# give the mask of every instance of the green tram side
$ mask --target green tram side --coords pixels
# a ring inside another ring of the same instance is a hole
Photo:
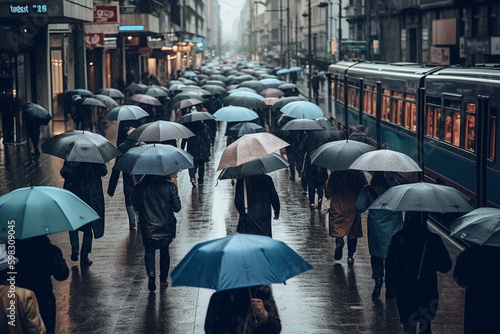
[[[498,116],[500,105],[500,69],[481,67],[474,68],[436,67],[428,67],[416,64],[386,64],[344,61],[329,66],[331,88],[331,116],[342,126],[347,125],[348,129],[359,124],[364,125],[368,135],[379,147],[384,147],[405,153],[423,166],[426,179],[432,182],[439,182],[456,187],[473,199],[480,206],[493,206],[500,207],[500,192],[494,186],[500,184],[500,164],[498,160]]]

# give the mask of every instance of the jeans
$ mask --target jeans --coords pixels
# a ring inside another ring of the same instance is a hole
[[[417,327],[416,323],[414,323],[408,324],[410,323],[403,324],[404,330],[404,334],[417,334],[415,333],[424,334],[431,334],[431,323],[430,321],[427,321],[423,322],[419,322],[420,325],[418,333],[415,327]]]
[[[168,274],[170,263],[169,250],[169,246],[158,249],[160,250],[160,280],[165,280],[168,278]],[[154,248],[146,247],[145,252],[145,262],[147,274],[150,277],[156,277],[155,262],[155,253],[156,249]]]
[[[131,226],[135,226],[136,221],[135,216],[134,206],[132,205],[130,206],[126,206],[126,208],[129,220],[129,225]]]
[[[371,256],[372,279],[383,278],[384,276],[384,259]]]
[[[193,159],[193,164],[194,168],[190,168],[189,170],[189,174],[191,179],[195,178],[196,172],[197,170],[198,172],[198,183],[203,183],[204,179],[205,169],[205,162],[199,159]]]
[[[91,253],[92,245],[92,240],[93,238],[91,224],[89,223],[80,228],[84,232],[81,250],[81,255],[87,255]],[[69,235],[71,246],[77,249],[79,248],[79,240],[78,231],[71,231],[70,230]]]
[[[324,185],[315,186],[314,182],[310,182],[308,183],[308,187],[309,193],[308,191],[309,202],[310,204],[314,204],[315,202],[315,197],[317,191],[318,197],[318,206],[321,203],[323,196]],[[315,191],[316,189],[316,193]]]

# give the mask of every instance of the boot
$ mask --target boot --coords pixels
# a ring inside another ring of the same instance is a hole
[[[83,254],[82,252],[80,259],[80,264],[81,268],[88,268],[92,263],[93,262],[89,260],[88,255],[89,254]]]
[[[77,247],[72,247],[71,260],[74,261],[78,261],[78,254],[79,248]]]
[[[341,260],[342,258],[343,253],[344,241],[342,238],[337,238],[336,241],[336,247],[334,255],[334,259],[337,260]]]
[[[148,276],[149,278],[148,283],[148,287],[149,291],[153,292],[154,291],[156,290],[155,277],[156,276]]]
[[[375,281],[375,285],[374,289],[372,293],[372,297],[376,298],[380,297],[382,285],[383,285],[383,278],[376,278]]]

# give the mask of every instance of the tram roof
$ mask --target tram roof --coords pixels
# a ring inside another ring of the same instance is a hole
[[[343,61],[330,65],[329,70],[331,72],[337,72],[343,69],[348,71],[348,75],[372,76],[379,76],[383,71],[384,76],[407,77],[419,78],[435,71],[441,67],[432,67],[421,65],[414,63],[403,62],[399,63],[390,63],[355,62]]]

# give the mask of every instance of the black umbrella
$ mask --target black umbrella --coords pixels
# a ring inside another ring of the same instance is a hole
[[[148,86],[141,84],[130,84],[124,91],[130,95],[140,94],[144,94],[148,89]]]
[[[227,135],[236,137],[240,137],[243,135],[252,133],[265,132],[265,129],[261,126],[255,123],[249,122],[240,122],[235,125],[230,127],[228,133],[227,131]]]
[[[215,95],[227,96],[227,89],[221,86],[215,85],[205,85],[201,87],[201,88],[210,92]]]
[[[93,98],[102,102],[106,107],[106,108],[111,109],[119,106],[117,102],[111,97],[106,95],[94,95],[94,97]]]
[[[211,80],[216,80],[224,82],[226,81],[226,77],[222,75],[214,74],[216,75],[212,74],[214,75],[210,75],[209,78]]]
[[[215,120],[214,116],[207,112],[192,111],[192,112],[182,116],[179,121],[180,124],[190,123],[193,122],[207,120]]]
[[[201,101],[202,103],[204,100],[202,96],[202,95],[194,91],[184,91],[184,92],[176,94],[171,100],[171,103],[175,104],[176,103],[183,100],[190,99],[196,99]]]
[[[273,153],[268,155],[263,156],[242,164],[236,167],[230,167],[223,169],[219,176],[219,179],[238,179],[251,176],[264,174],[281,169],[288,168],[289,163],[278,154],[277,153]]]
[[[82,97],[93,97],[94,94],[88,90],[84,89],[75,89],[67,91],[67,94],[72,95],[78,95]]]
[[[267,106],[263,101],[256,98],[244,96],[230,96],[232,95],[225,97],[222,101],[223,105],[228,106],[230,105],[243,107],[255,110],[263,110],[267,109]]]
[[[101,95],[106,96],[113,98],[124,98],[124,94],[119,90],[114,88],[108,88],[104,89],[101,89],[97,95]]]
[[[283,131],[298,131],[319,130],[323,130],[323,127],[314,120],[310,119],[293,119],[286,123],[281,129]]]
[[[97,99],[96,99],[92,97],[87,97],[89,98],[84,98],[82,105],[85,105],[95,107],[99,107],[106,108],[106,105],[102,102]]]
[[[186,108],[191,107],[194,105],[198,105],[203,103],[202,101],[196,98],[187,98],[185,99],[184,99],[174,103],[172,106],[172,110],[177,110]]]
[[[244,87],[252,88],[253,89],[258,93],[263,90],[267,88],[264,84],[259,81],[255,80],[251,80],[249,81],[243,82],[237,85],[237,88]]]
[[[224,88],[227,88],[227,86],[224,81],[216,80],[207,80],[205,83],[205,85],[213,85],[220,86]]]
[[[24,105],[21,107],[26,118],[33,122],[38,123],[42,125],[47,125],[52,118],[52,117],[46,109],[41,106],[37,104],[32,103],[28,103]]]

